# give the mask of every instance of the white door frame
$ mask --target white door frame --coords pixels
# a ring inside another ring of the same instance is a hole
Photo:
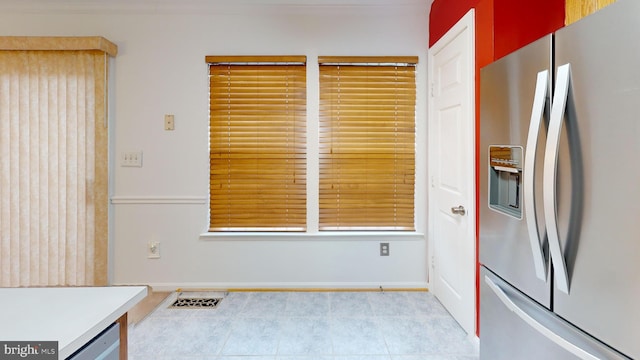
[[[465,265],[468,260],[469,266],[465,269],[472,269],[474,281],[469,284],[474,288],[469,293],[474,294],[473,305],[469,310],[472,314],[471,319],[473,319],[471,324],[460,324],[470,337],[474,337],[476,332],[477,304],[476,282],[477,276],[476,271],[477,267],[476,250],[476,166],[475,162],[476,136],[476,121],[475,116],[476,112],[475,89],[476,85],[475,78],[475,30],[474,9],[471,9],[440,39],[430,48],[428,60],[429,68],[428,133],[428,207],[429,213],[428,218],[429,224],[428,228],[429,274],[428,282],[430,289],[432,286],[435,248],[434,243],[434,229],[435,215],[437,211],[437,197],[433,187],[434,181],[438,176],[437,170],[433,137],[435,133],[433,120],[435,119],[433,99],[434,83],[435,76],[434,72],[434,56],[464,31],[470,31],[470,40],[466,49],[468,53],[467,71],[469,88],[464,92],[471,109],[468,113],[464,128],[465,138],[470,145],[467,164],[473,177],[467,182],[468,187],[469,201],[465,208],[470,220],[467,229],[468,244],[472,244],[473,249],[465,249],[465,254],[473,254],[468,259],[464,259]]]

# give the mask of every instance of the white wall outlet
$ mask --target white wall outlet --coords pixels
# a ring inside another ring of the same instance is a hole
[[[121,166],[126,167],[142,167],[142,151],[137,151],[135,152],[125,152],[121,153]]]
[[[156,259],[160,258],[160,242],[151,241],[149,242],[148,243],[148,254],[147,254],[149,259]]]
[[[164,129],[168,131],[175,130],[174,115],[170,114],[166,114],[164,117]]]

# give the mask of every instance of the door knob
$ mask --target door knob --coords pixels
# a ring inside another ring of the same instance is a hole
[[[451,210],[452,213],[458,215],[465,215],[466,213],[466,212],[465,208],[461,205],[457,207],[452,207]]]

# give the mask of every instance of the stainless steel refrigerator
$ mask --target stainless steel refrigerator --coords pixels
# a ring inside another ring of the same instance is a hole
[[[602,10],[539,40],[481,69],[480,212],[480,360],[573,359],[640,359],[640,0],[619,0]]]

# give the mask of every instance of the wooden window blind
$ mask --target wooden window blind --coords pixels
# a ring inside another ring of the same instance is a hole
[[[415,104],[416,100],[415,71],[416,57],[374,57],[320,57],[320,132],[319,139],[320,159],[319,230],[414,230],[415,132]]]
[[[229,57],[207,56],[210,74],[210,231],[304,231],[306,227],[306,57]]]

